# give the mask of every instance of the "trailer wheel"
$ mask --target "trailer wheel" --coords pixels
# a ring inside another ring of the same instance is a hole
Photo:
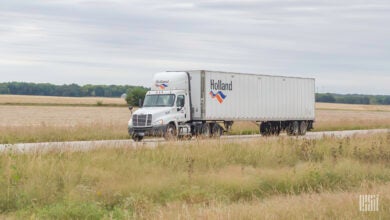
[[[170,125],[169,123],[164,134],[164,139],[167,140],[174,140],[177,136],[177,132],[176,128],[174,124],[170,123]]]
[[[144,137],[136,134],[134,134],[133,133],[132,138],[135,142],[139,142],[143,140]]]
[[[212,137],[219,138],[222,134],[223,131],[221,127],[218,123],[213,123],[211,126],[211,133]]]
[[[299,133],[299,123],[298,121],[294,121],[290,123],[287,129],[287,134],[291,136],[297,136]]]
[[[302,121],[300,122],[299,131],[299,135],[305,135],[307,131],[308,125],[306,122],[307,121]]]
[[[271,124],[268,122],[262,122],[260,125],[260,134],[263,136],[267,136],[271,135]]]
[[[281,130],[280,125],[278,122],[273,122],[272,124],[271,122],[272,130],[271,128],[272,132],[272,135],[279,136]]]
[[[201,132],[200,136],[203,138],[207,138],[211,137],[211,133],[210,124],[208,123],[204,123],[201,128]]]

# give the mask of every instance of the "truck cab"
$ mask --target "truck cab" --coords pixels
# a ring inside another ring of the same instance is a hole
[[[164,72],[155,74],[151,88],[151,90],[147,92],[142,107],[134,112],[128,124],[128,130],[134,141],[139,141],[143,139],[144,136],[162,136],[166,139],[172,139],[181,134],[186,134],[190,135],[190,127],[185,123],[191,120],[190,89],[189,74],[185,72]]]

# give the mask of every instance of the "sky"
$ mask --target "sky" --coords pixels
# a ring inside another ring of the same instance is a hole
[[[390,0],[318,0],[314,1],[282,0],[208,0],[189,1],[183,0],[114,0],[110,1],[96,0],[0,0],[0,82],[16,81],[33,82],[47,82],[57,84],[124,84],[150,86],[153,73],[169,70],[181,70],[200,69],[263,74],[309,77],[316,78],[317,92],[328,92],[390,95]]]

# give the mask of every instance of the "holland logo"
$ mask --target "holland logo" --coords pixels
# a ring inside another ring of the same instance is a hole
[[[216,98],[219,103],[223,103],[224,100],[227,96],[221,91],[217,91],[219,92],[215,93],[212,91],[209,92],[209,93],[212,99],[213,97],[213,99]]]
[[[155,84],[155,86],[163,90],[168,87],[168,85],[164,83],[160,84]]]

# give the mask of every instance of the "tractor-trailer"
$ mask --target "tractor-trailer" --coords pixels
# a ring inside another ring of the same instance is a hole
[[[144,136],[162,136],[167,139],[188,138],[193,136],[210,137],[218,137],[231,129],[234,121],[252,121],[258,123],[260,132],[263,136],[276,135],[285,130],[288,135],[304,135],[306,131],[312,129],[315,118],[315,80],[311,78],[292,77],[224,72],[201,70],[192,70],[190,71],[168,71],[155,74],[151,88],[146,95],[142,107],[133,113],[128,125],[129,133],[136,142],[142,140]]]

